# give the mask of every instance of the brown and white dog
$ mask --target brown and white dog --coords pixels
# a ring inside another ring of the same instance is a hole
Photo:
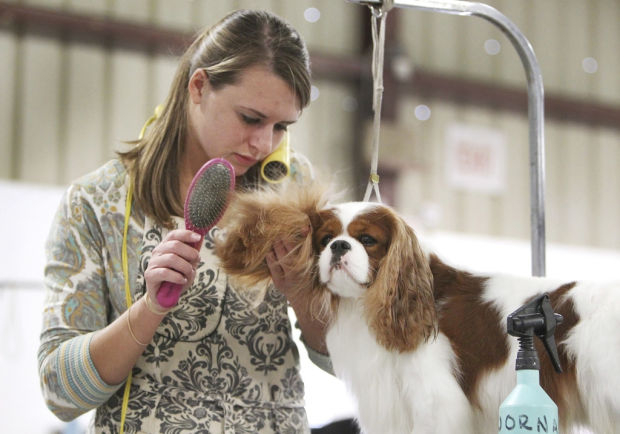
[[[270,278],[264,259],[275,240],[284,238],[298,241],[288,265],[300,275],[300,292],[315,308],[328,310],[331,318],[326,339],[335,374],[344,381],[357,402],[358,420],[364,432],[370,434],[437,433],[498,433],[498,407],[514,387],[517,340],[506,333],[506,316],[537,295],[547,291],[555,311],[565,317],[555,334],[563,374],[556,374],[542,346],[538,346],[541,385],[558,406],[561,432],[566,433],[584,425],[597,434],[620,433],[620,285],[575,282],[563,283],[548,279],[499,275],[476,275],[448,266],[435,254],[422,250],[412,228],[390,208],[379,204],[355,202],[329,205],[321,191],[268,192],[239,195],[222,221],[226,234],[217,243],[217,252],[224,270],[245,284],[267,283]],[[304,235],[309,225],[311,229],[309,237]]]

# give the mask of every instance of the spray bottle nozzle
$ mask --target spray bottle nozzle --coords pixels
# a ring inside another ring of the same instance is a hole
[[[507,331],[510,335],[518,337],[520,346],[516,364],[516,369],[539,369],[539,360],[533,342],[533,337],[536,336],[541,339],[556,371],[560,373],[562,372],[554,336],[556,326],[562,322],[563,318],[560,314],[554,313],[548,293],[544,293],[518,309],[509,315],[507,319]]]

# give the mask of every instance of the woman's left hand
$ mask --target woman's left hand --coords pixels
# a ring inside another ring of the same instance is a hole
[[[274,286],[290,300],[294,290],[297,285],[296,276],[293,276],[287,263],[287,256],[294,247],[292,243],[279,240],[274,243],[272,250],[266,257],[266,262],[271,274]]]
[[[308,294],[300,294],[299,290],[302,286],[299,280],[302,277],[293,273],[290,266],[294,261],[295,252],[291,253],[298,243],[280,240],[274,243],[272,250],[266,257],[266,262],[271,274],[274,285],[287,299],[295,312],[299,328],[301,329],[304,342],[313,349],[324,354],[328,352],[325,341],[326,328],[329,320],[326,313],[319,314],[315,314],[310,311],[310,304],[307,302],[308,298]],[[309,227],[305,235],[310,233]]]
[[[282,240],[279,240],[274,243],[271,252],[266,255],[266,262],[271,274],[274,285],[277,289],[285,295],[291,303],[295,295],[295,291],[299,286],[299,276],[292,274],[290,265],[294,259],[289,254],[299,243],[299,241],[295,242]],[[306,236],[309,234],[310,230],[308,227],[302,235]]]

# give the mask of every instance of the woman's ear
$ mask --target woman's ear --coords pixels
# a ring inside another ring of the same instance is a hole
[[[191,76],[189,80],[188,87],[189,97],[191,102],[199,105],[205,92],[209,90],[210,86],[208,76],[205,70],[199,67]]]

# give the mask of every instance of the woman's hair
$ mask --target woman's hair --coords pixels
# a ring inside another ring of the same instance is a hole
[[[308,105],[310,97],[310,68],[309,55],[304,42],[297,31],[277,16],[266,11],[242,10],[230,13],[212,27],[202,32],[193,42],[182,56],[161,113],[145,136],[137,141],[135,146],[128,151],[118,153],[127,168],[134,187],[134,197],[137,205],[148,215],[153,217],[160,225],[171,226],[171,215],[183,215],[183,198],[179,197],[179,163],[187,137],[188,82],[191,76],[198,69],[204,69],[213,88],[218,89],[226,85],[235,84],[243,70],[256,65],[264,65],[287,83],[295,93],[302,109]],[[257,177],[257,170],[249,170],[245,177]],[[248,182],[242,178],[240,185],[250,184],[257,181]]]

